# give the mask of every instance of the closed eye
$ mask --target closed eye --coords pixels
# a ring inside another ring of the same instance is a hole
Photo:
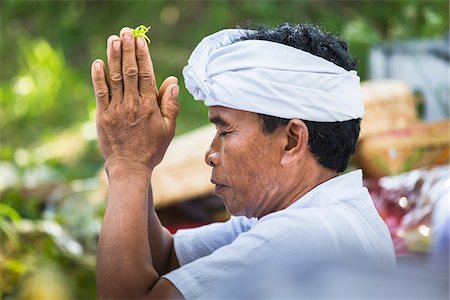
[[[219,136],[222,137],[223,137],[229,134],[230,133],[232,132],[230,131],[218,131]]]

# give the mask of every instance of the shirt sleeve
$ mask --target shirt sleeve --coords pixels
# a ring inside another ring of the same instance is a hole
[[[310,238],[321,234],[325,229],[321,226],[313,226],[307,221],[303,232],[297,232],[297,220],[291,219],[289,215],[280,218],[259,222],[248,231],[240,234],[230,243],[218,248],[210,254],[194,260],[163,276],[177,287],[186,299],[200,299],[212,291],[222,288],[223,284],[238,274],[251,271],[256,266],[262,266],[266,263],[294,257],[306,259],[312,255],[329,256],[334,250],[332,243],[326,243],[324,247],[318,238]],[[308,231],[307,235],[303,234]]]
[[[179,230],[174,236],[174,245],[176,255],[181,266],[182,266],[200,258],[211,254],[217,249],[233,242],[241,233],[246,232],[257,222],[255,218],[250,219],[243,217],[232,217],[226,222],[214,223],[196,228]]]

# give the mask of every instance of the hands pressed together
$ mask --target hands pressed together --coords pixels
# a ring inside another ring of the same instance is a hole
[[[104,157],[106,169],[109,170],[117,166],[121,168],[131,168],[150,173],[156,165],[160,163],[168,146],[174,135],[176,118],[179,112],[178,97],[179,90],[177,78],[173,76],[166,78],[159,89],[156,84],[154,70],[147,43],[142,37],[134,38],[130,28],[125,27],[120,32],[120,37],[115,35],[110,36],[107,41],[107,50],[108,70],[107,74],[102,60],[95,60],[91,70],[97,108],[97,132],[100,149]]]
[[[172,255],[173,241],[169,232],[163,228],[154,210],[151,188],[151,176],[153,168],[160,163],[175,132],[175,121],[179,111],[178,98],[179,89],[177,78],[168,77],[158,90],[152,63],[147,44],[142,37],[134,38],[130,28],[122,28],[120,36],[112,35],[107,39],[107,52],[108,72],[102,60],[95,60],[91,69],[97,107],[97,132],[100,149],[104,157],[109,180],[108,200],[100,234],[97,257],[97,291],[99,299],[126,298],[181,298],[182,296],[175,286],[161,276],[169,271],[168,267],[176,254]],[[179,265],[175,261],[174,268]]]

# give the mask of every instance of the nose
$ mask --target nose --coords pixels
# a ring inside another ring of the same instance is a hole
[[[219,163],[220,155],[218,151],[216,151],[211,147],[206,151],[205,156],[205,161],[209,166],[214,167],[218,165]]]

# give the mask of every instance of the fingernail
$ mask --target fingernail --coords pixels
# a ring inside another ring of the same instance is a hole
[[[172,88],[171,94],[173,95],[171,96],[175,98],[178,97],[179,93],[179,87],[177,84],[174,88]]]
[[[132,40],[132,36],[131,32],[127,31],[123,33],[123,36],[126,41],[130,41]]]
[[[115,40],[112,42],[114,50],[118,51],[119,49],[120,51],[120,40]]]
[[[137,40],[137,44],[138,48],[144,48],[145,44],[144,40],[142,39],[144,38],[138,37]]]
[[[95,71],[96,70],[98,71],[101,70],[101,65],[100,61],[96,61],[94,64]]]

